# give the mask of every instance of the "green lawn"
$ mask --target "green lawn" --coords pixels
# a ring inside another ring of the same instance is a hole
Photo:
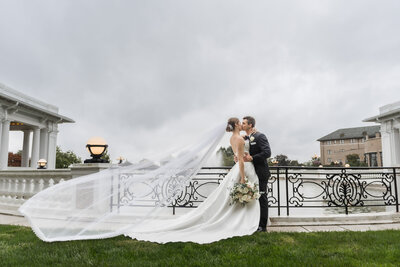
[[[0,225],[0,266],[124,266],[400,266],[400,231],[354,232],[298,233],[258,233],[247,237],[233,238],[206,245],[200,245],[192,243],[171,243],[163,245],[147,242],[138,241],[120,236],[112,239],[46,243],[37,238],[30,228],[16,226]]]

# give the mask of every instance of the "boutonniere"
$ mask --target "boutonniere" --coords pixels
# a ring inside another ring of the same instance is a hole
[[[250,141],[254,141],[255,137],[254,139],[254,136],[251,136],[250,139]]]

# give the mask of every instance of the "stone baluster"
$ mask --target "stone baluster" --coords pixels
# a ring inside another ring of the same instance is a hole
[[[7,180],[6,187],[6,195],[9,196],[12,194],[12,179],[8,178],[5,180]]]
[[[41,191],[41,179],[33,178],[32,181],[33,186],[32,195],[33,195]]]
[[[55,182],[51,177],[48,181],[48,187],[50,187],[54,185],[55,183]]]
[[[44,190],[50,186],[50,179],[48,178],[44,178],[42,179],[43,183],[43,187],[42,190]]]
[[[12,195],[10,195],[14,198],[16,198],[18,196],[18,192],[19,180],[18,178],[13,178],[15,179],[9,179],[12,180],[12,193],[11,191]]]
[[[45,183],[44,179],[39,179],[38,184],[38,192],[39,192],[45,189]]]
[[[0,195],[4,195],[6,191],[6,179],[4,178],[0,178]]]
[[[22,178],[20,181],[18,189],[18,196],[20,199],[24,199],[26,192],[26,179]]]
[[[35,191],[35,180],[33,179],[29,179],[28,185],[29,184],[27,187],[26,198],[28,198],[32,196],[33,196],[33,195]]]

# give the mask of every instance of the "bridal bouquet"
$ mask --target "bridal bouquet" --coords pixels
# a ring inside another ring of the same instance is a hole
[[[230,205],[237,203],[241,203],[243,206],[247,203],[249,203],[254,200],[257,200],[260,196],[258,186],[258,184],[250,182],[246,177],[245,179],[245,183],[235,183],[230,192],[230,199],[231,197]]]

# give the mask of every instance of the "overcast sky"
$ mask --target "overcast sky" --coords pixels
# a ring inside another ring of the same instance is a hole
[[[23,93],[58,106],[61,114],[74,119],[77,123],[61,125],[57,142],[63,150],[72,150],[84,159],[90,157],[85,150],[86,141],[92,136],[102,136],[108,141],[112,159],[122,156],[134,162],[143,155],[163,151],[173,142],[189,142],[192,136],[233,116],[253,115],[256,119],[258,129],[266,134],[270,142],[273,154],[287,154],[291,160],[307,161],[315,153],[319,154],[319,143],[315,140],[339,128],[367,126],[362,120],[377,114],[379,107],[400,100],[400,1],[303,1],[204,1],[151,1],[71,1],[36,1],[0,0],[0,82]],[[22,134],[12,133],[10,149],[15,151],[22,148]]]

